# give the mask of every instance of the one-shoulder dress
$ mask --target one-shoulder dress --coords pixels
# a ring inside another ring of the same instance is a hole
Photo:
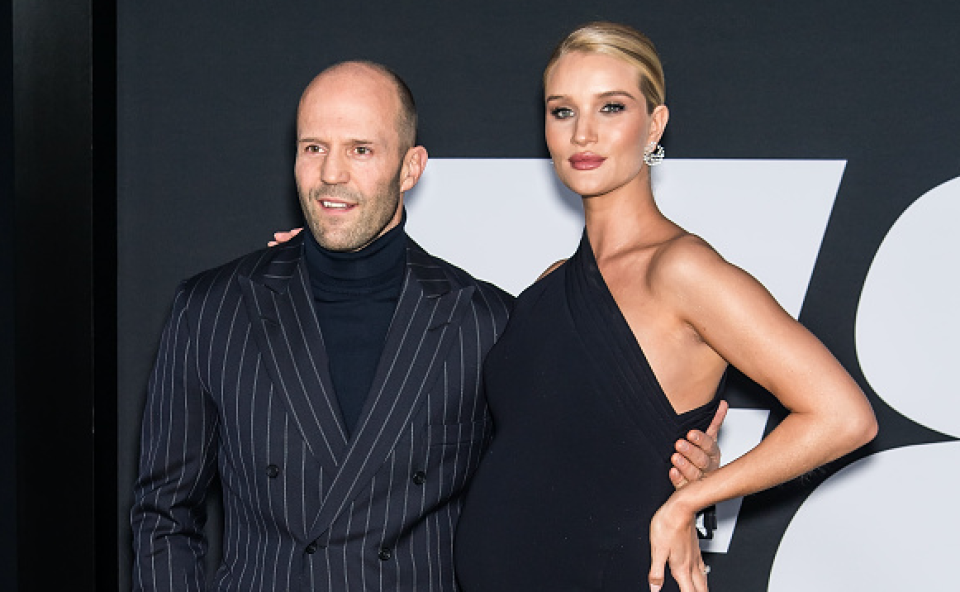
[[[675,441],[692,428],[706,429],[720,400],[678,416],[657,381],[639,345],[602,278],[585,232],[575,256],[521,294],[503,336],[489,353],[484,365],[485,388],[495,425],[495,437],[471,483],[459,524],[454,548],[458,578],[463,592],[610,590],[646,590],[650,564],[649,525],[652,516],[674,489],[667,476]],[[664,591],[678,589],[668,571]]]

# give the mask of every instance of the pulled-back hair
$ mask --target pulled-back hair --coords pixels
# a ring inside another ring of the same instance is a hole
[[[637,68],[639,76],[639,87],[646,101],[648,112],[652,113],[656,107],[665,103],[665,83],[662,65],[654,44],[644,35],[632,27],[616,23],[599,21],[585,24],[579,27],[566,36],[555,49],[544,71],[543,78],[544,85],[558,60],[565,55],[576,52],[591,54],[603,54],[623,60]]]

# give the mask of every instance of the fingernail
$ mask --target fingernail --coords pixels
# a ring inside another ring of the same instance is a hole
[[[658,592],[661,590],[662,586],[658,585],[651,584],[650,587],[651,592]]]

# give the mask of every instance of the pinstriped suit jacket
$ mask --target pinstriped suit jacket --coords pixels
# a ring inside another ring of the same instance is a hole
[[[481,385],[481,364],[487,352],[502,332],[513,301],[508,294],[428,254],[408,238],[406,277],[366,406],[351,439],[346,436],[330,376],[298,238],[282,247],[260,251],[185,281],[178,290],[149,386],[142,430],[140,469],[131,519],[135,544],[134,588],[140,590],[180,592],[204,589],[203,495],[218,472],[224,497],[223,561],[214,579],[216,591],[374,590],[439,591],[457,590],[452,558],[453,536],[464,490],[492,433]]]

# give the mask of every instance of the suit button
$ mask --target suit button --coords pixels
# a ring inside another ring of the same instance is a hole
[[[314,554],[317,550],[318,546],[316,542],[312,542],[307,546],[305,550],[307,554]]]
[[[423,485],[426,480],[426,473],[423,471],[416,471],[412,476],[412,481],[417,485]]]
[[[266,473],[269,478],[276,478],[280,473],[280,469],[277,465],[271,464],[266,467]]]
[[[391,549],[387,548],[388,547],[384,547],[379,550],[378,556],[381,561],[386,561],[390,559],[392,555]]]

